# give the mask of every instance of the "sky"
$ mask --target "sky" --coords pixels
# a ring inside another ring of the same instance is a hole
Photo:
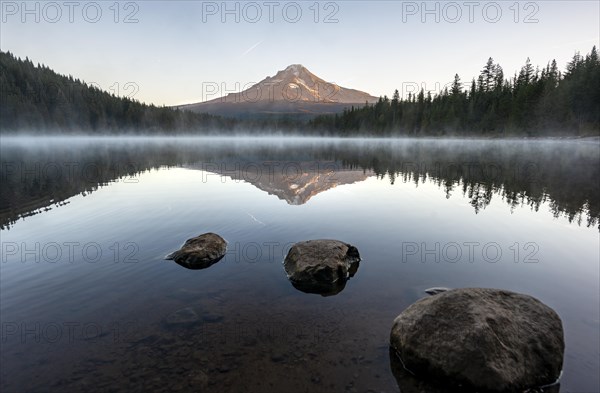
[[[203,101],[245,88],[293,64],[301,63],[319,77],[342,86],[365,91],[375,96],[392,95],[395,88],[405,96],[418,89],[438,91],[451,82],[456,72],[466,84],[480,72],[490,56],[502,66],[507,77],[519,70],[529,56],[533,65],[544,66],[554,58],[562,69],[577,50],[587,54],[594,45],[599,45],[600,29],[600,1],[459,1],[455,2],[369,1],[258,1],[254,2],[170,1],[2,1],[0,5],[0,49],[48,66],[59,73],[76,77],[122,96],[128,96],[143,102],[169,106]]]

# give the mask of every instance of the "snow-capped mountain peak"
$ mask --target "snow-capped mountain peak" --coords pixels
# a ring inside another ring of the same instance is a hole
[[[292,64],[287,67],[286,67],[285,71],[296,73],[297,73],[301,72],[299,71],[305,68],[302,64]]]
[[[267,77],[241,93],[231,93],[223,99],[218,99],[227,102],[246,102],[251,101],[260,102],[269,101],[329,103],[344,103],[363,104],[367,101],[374,102],[376,98],[366,93],[356,90],[341,87],[334,83],[327,82],[314,74],[301,64],[291,64],[271,77]]]
[[[304,114],[315,113],[326,113],[339,112],[350,105],[361,106],[366,102],[373,103],[377,101],[376,97],[362,91],[341,87],[334,83],[328,82],[312,73],[300,63],[290,65],[239,93],[231,93],[226,96],[195,104],[184,105],[180,108],[194,111],[218,114],[242,113],[300,113]]]

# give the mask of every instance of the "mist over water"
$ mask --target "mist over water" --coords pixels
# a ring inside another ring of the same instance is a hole
[[[485,207],[494,194],[512,206],[527,205],[536,210],[545,202],[556,216],[563,215],[589,226],[596,224],[600,214],[600,194],[594,180],[599,176],[600,139],[595,138],[580,140],[550,140],[424,139],[317,138],[303,137],[176,137],[164,136],[142,137],[111,137],[62,136],[58,137],[15,137],[3,139],[3,179],[14,186],[12,192],[5,186],[2,197],[2,212],[10,206],[19,207],[9,194],[30,181],[61,184],[47,189],[64,194],[74,183],[88,191],[124,176],[135,176],[152,168],[171,167],[191,167],[230,175],[238,181],[271,180],[276,176],[292,183],[302,170],[300,163],[316,165],[304,169],[315,175],[358,168],[378,178],[388,175],[392,184],[398,177],[404,182],[416,183],[431,181],[450,197],[457,189],[469,197],[476,212]],[[44,195],[56,203],[65,198],[61,195]],[[326,183],[334,184],[333,178]]]
[[[134,391],[196,387],[217,391],[345,391],[396,391],[399,385],[391,371],[388,350],[389,331],[393,318],[432,287],[494,287],[533,295],[556,310],[563,320],[567,347],[561,388],[565,391],[598,391],[599,289],[600,144],[599,140],[335,139],[253,137],[222,138],[124,137],[2,137],[1,152],[0,218],[2,241],[1,285],[2,345],[2,389],[85,391],[119,385]],[[287,280],[281,263],[291,243],[312,238],[335,238],[356,245],[363,259],[354,276],[333,296],[302,293]],[[205,232],[220,233],[229,243],[225,259],[203,270],[191,271],[163,258],[189,238]]]

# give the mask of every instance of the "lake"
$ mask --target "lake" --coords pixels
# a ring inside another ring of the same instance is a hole
[[[401,389],[391,369],[388,339],[393,319],[433,286],[502,288],[532,295],[556,310],[564,324],[566,346],[561,392],[599,392],[600,326],[600,220],[600,141],[596,140],[383,140],[283,138],[5,138],[1,145],[0,223],[2,248],[0,309],[2,322],[1,390],[7,392],[44,391],[149,391],[153,390],[235,392],[393,392]],[[290,246],[297,241],[322,238],[342,240],[357,246],[362,258],[358,270],[345,286],[329,293],[309,293],[296,289],[288,280],[281,264]],[[227,255],[207,269],[191,270],[163,258],[187,239],[206,232],[216,232],[228,241]]]

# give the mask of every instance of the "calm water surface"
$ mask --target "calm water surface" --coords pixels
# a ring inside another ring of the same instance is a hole
[[[151,390],[237,392],[379,392],[410,391],[410,386],[399,386],[391,370],[388,343],[392,320],[430,287],[497,287],[533,295],[555,309],[564,321],[566,350],[561,392],[600,392],[599,372],[600,344],[599,288],[600,146],[599,141],[530,141],[400,140],[390,141],[286,139],[1,139],[2,180],[0,215],[2,251],[0,307],[2,323],[1,390],[5,392],[46,391],[147,391]],[[357,246],[363,258],[356,273],[338,293],[310,294],[295,289],[287,279],[281,262],[293,242],[317,238],[337,238]],[[189,238],[208,231],[221,234],[228,242],[227,257],[205,270],[189,270],[163,258]]]

